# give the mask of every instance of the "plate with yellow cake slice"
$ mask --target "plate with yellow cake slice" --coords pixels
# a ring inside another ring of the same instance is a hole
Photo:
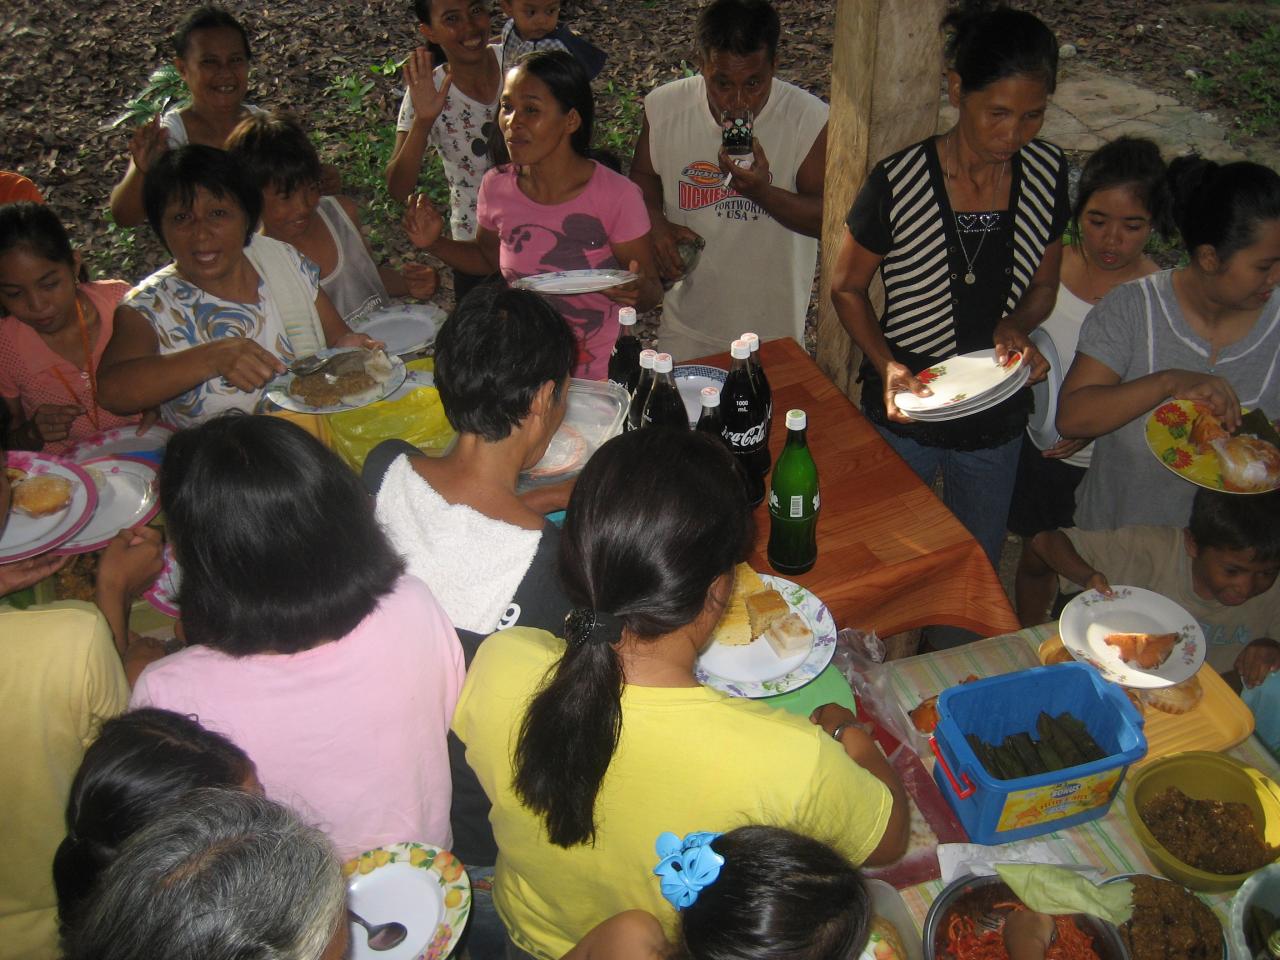
[[[695,666],[695,676],[703,684],[737,697],[752,698],[768,697],[794,690],[813,680],[830,663],[836,644],[836,627],[829,610],[821,600],[800,585],[778,577],[758,574],[743,563],[737,569],[734,591],[706,649]]]

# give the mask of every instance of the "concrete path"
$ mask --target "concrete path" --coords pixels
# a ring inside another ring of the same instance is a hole
[[[1249,147],[1247,155],[1228,141],[1225,121],[1210,113],[1198,111],[1167,95],[1144,88],[1129,80],[1103,73],[1098,67],[1078,60],[1063,60],[1058,87],[1052,99],[1041,136],[1069,151],[1090,152],[1108,141],[1123,135],[1145,137],[1159,144],[1166,158],[1194,151],[1219,162],[1249,159],[1280,169],[1280,150],[1262,145]],[[939,132],[954,124],[956,112],[943,96],[939,119]]]

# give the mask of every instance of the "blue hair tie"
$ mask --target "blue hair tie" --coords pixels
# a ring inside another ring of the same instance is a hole
[[[710,832],[690,832],[682,840],[674,833],[664,832],[657,839],[655,846],[660,859],[653,872],[660,878],[661,894],[678,910],[685,909],[694,903],[702,890],[718,878],[725,858],[710,847],[711,842],[723,834]]]

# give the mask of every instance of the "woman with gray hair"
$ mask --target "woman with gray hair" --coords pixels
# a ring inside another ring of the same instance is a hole
[[[97,885],[66,937],[66,960],[258,960],[338,960],[347,952],[346,891],[338,860],[327,838],[280,804],[242,791],[210,788],[191,792],[181,805],[133,836]]]

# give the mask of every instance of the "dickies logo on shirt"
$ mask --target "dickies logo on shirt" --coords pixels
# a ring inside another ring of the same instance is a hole
[[[757,220],[768,214],[754,202],[741,196],[737,191],[726,185],[726,176],[717,164],[707,161],[694,161],[683,168],[678,186],[678,207],[684,211],[694,211],[714,206],[718,217],[740,220]]]

